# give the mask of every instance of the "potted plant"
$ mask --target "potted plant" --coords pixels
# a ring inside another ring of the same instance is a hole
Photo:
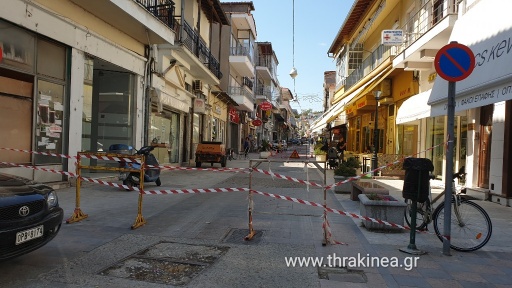
[[[314,147],[314,151],[316,159],[316,161],[323,162],[327,161],[326,160],[326,156],[327,152],[323,150],[322,149],[322,148],[324,144],[322,143],[316,143]]]
[[[260,158],[262,159],[266,159],[271,155],[271,151],[272,147],[269,141],[265,140],[262,140],[261,146],[260,149]]]
[[[357,175],[356,169],[355,168],[350,166],[351,165],[347,165],[348,161],[347,162],[343,162],[338,165],[334,171],[334,179],[335,183],[346,180]],[[336,186],[334,191],[337,193],[351,193],[352,191],[352,182],[348,182],[343,184]]]

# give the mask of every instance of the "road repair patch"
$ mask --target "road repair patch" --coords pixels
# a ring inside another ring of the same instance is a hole
[[[101,271],[99,275],[130,279],[140,281],[155,283],[178,286],[182,286],[187,284],[204,270],[215,262],[229,250],[229,247],[209,246],[188,244],[169,242],[161,242],[132,255]]]

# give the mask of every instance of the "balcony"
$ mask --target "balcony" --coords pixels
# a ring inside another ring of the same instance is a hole
[[[124,33],[129,35],[141,43],[150,44],[154,44],[173,43],[175,38],[174,21],[174,2],[169,0],[133,0],[131,1],[119,0],[97,1],[85,0],[69,0],[103,21],[111,25]]]
[[[257,85],[255,89],[255,96],[257,100],[266,100],[271,101],[272,99],[272,94],[271,87],[269,86],[261,85]]]
[[[343,83],[341,83],[345,85],[345,90],[347,90],[358,82],[375,69],[387,59],[394,55],[396,50],[394,46],[389,46],[379,45],[370,55],[364,59],[360,65],[350,73]]]
[[[256,61],[256,70],[260,78],[265,81],[272,81],[275,69],[270,55],[263,55],[258,57]]]
[[[406,70],[429,70],[433,68],[432,63],[438,50],[449,42],[450,35],[457,18],[457,6],[453,0],[443,0],[432,4],[432,1],[428,1],[425,5],[419,8],[401,28],[405,34],[405,40],[403,45],[398,48],[398,55],[393,61],[393,66],[397,68],[403,68]]]
[[[244,87],[234,86],[229,86],[228,89],[228,93],[231,98],[239,105],[237,108],[239,110],[251,112],[254,111],[254,107],[253,94]]]
[[[183,67],[189,70],[193,79],[202,80],[206,83],[217,85],[220,84],[220,79],[223,75],[220,71],[220,65],[216,58],[211,53],[204,41],[200,38],[198,34],[193,31],[189,24],[185,21],[182,28],[180,19],[175,22],[177,34],[177,36],[175,45],[158,45],[158,51],[159,57],[164,57],[167,59],[160,59],[158,62],[168,64],[170,59],[178,59]],[[165,69],[166,65],[165,66],[161,69]]]
[[[252,78],[254,77],[254,67],[251,56],[249,48],[241,45],[237,45],[236,47],[231,47],[230,53],[229,60],[231,67],[235,69],[241,76]]]

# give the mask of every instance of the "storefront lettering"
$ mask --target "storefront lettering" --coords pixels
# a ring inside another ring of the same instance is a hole
[[[501,57],[505,54],[509,54],[512,49],[512,45],[510,37],[507,39],[505,39],[493,46],[489,49],[486,49],[482,51],[475,54],[475,67],[478,66],[482,66],[487,62],[489,62],[497,59]]]
[[[456,99],[455,103],[455,107],[468,105],[473,106],[476,106],[471,104],[479,102],[490,102],[486,104],[490,104],[497,101],[491,101],[491,99],[498,98],[512,94],[512,85],[508,85],[498,89],[494,89],[484,92],[469,96],[460,99]],[[447,104],[444,104],[444,110],[447,111]],[[482,106],[486,103],[478,105],[478,106]],[[466,109],[473,108],[471,107]]]

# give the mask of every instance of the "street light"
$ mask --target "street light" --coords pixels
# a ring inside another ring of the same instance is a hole
[[[378,113],[379,103],[380,97],[382,93],[381,91],[374,91],[373,93],[375,97],[376,102],[376,106],[374,124],[374,149],[372,159],[372,167],[373,175],[376,176],[377,172],[374,170],[378,168],[378,156],[377,156],[379,141],[378,136],[379,138],[378,125]]]

